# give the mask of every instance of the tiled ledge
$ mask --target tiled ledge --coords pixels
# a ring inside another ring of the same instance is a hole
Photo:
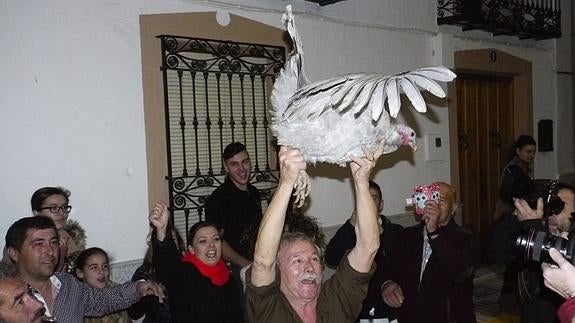
[[[135,271],[142,263],[142,259],[132,260],[123,262],[113,263],[111,266],[111,279],[113,282],[122,283],[128,281],[130,281],[132,276]]]

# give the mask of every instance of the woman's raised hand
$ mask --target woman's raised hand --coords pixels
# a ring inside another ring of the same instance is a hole
[[[169,216],[167,204],[164,202],[157,202],[154,207],[151,211],[148,219],[151,224],[156,228],[157,232],[157,236],[158,240],[163,241],[166,233],[166,229],[168,224]]]

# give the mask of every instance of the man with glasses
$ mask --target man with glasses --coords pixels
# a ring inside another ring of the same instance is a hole
[[[31,198],[31,206],[34,216],[45,216],[51,218],[54,222],[58,231],[60,242],[60,257],[56,269],[57,272],[67,271],[79,253],[85,249],[86,238],[84,231],[76,221],[68,220],[68,216],[73,207],[69,204],[70,191],[62,187],[44,187],[35,191]]]

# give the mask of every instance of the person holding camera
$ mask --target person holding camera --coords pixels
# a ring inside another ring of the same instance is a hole
[[[549,255],[555,264],[552,264],[545,262],[541,264],[545,286],[552,290],[567,300],[558,308],[557,314],[561,322],[562,323],[575,323],[575,266],[562,256],[560,252],[554,248],[549,249]]]
[[[511,263],[514,269],[513,276],[506,272],[507,287],[512,286],[515,304],[521,316],[520,323],[534,322],[538,323],[557,322],[556,311],[561,302],[560,297],[544,286],[540,265],[530,258],[535,253],[539,253],[544,246],[536,241],[529,241],[537,235],[523,236],[523,232],[533,232],[542,237],[547,233],[554,236],[566,238],[571,228],[571,220],[572,214],[575,210],[575,189],[567,184],[560,183],[556,184],[557,196],[564,204],[561,210],[551,208],[548,214],[544,214],[544,203],[542,198],[537,199],[537,207],[532,207],[525,199],[514,199],[515,210],[511,213],[502,216],[492,229],[483,260],[489,263]],[[500,304],[507,310],[511,308],[509,303],[501,303],[503,297],[500,297]],[[528,248],[519,248],[517,243]],[[530,252],[520,253],[526,249]],[[506,288],[506,281],[503,288]]]
[[[438,182],[440,195],[439,201],[427,200],[420,224],[404,229],[392,243],[384,258],[383,265],[375,271],[380,283],[384,303],[396,310],[400,322],[421,323],[443,323],[447,322],[468,323],[476,322],[472,298],[474,267],[478,258],[471,233],[458,226],[453,219],[456,208],[456,191],[446,183]]]

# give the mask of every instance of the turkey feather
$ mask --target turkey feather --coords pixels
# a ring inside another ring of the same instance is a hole
[[[406,75],[406,78],[416,84],[421,88],[431,93],[437,97],[442,98],[444,98],[446,95],[442,88],[437,83],[432,80],[413,73]]]
[[[396,118],[398,113],[400,109],[400,99],[399,86],[398,88],[396,79],[390,79],[385,89],[386,91],[388,106],[391,117]]]
[[[411,82],[408,78],[402,78],[398,80],[402,89],[416,110],[421,113],[425,113],[427,109],[426,104],[419,90],[416,85]]]

